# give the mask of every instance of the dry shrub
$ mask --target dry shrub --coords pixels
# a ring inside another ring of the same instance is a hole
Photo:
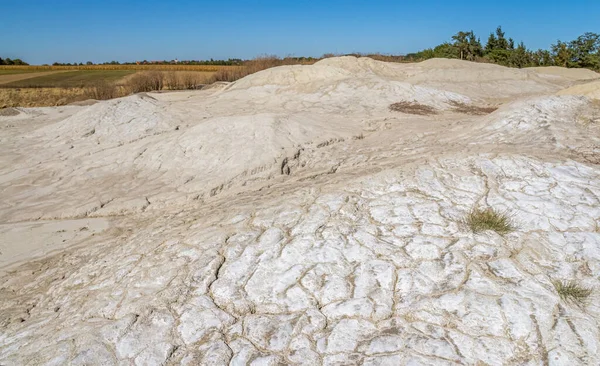
[[[116,85],[105,80],[97,80],[93,86],[87,89],[87,95],[90,99],[103,100],[112,99],[120,96],[119,90]]]
[[[224,81],[228,82],[232,82],[242,78],[250,74],[243,66],[239,66],[241,67],[236,67],[232,68],[222,69],[216,72],[213,76],[213,82]]]
[[[179,89],[179,83],[177,73],[174,71],[169,71],[163,73],[164,86],[168,89],[170,90],[174,90]]]
[[[183,72],[181,73],[180,84],[178,88],[179,89],[195,89],[198,85],[203,84],[207,81],[199,74],[194,72]]]
[[[483,107],[474,105],[467,104],[460,102],[454,101],[449,102],[453,107],[453,111],[464,114],[475,115],[486,115],[492,113],[499,108],[495,106],[487,106]]]
[[[415,102],[403,101],[402,102],[394,103],[389,106],[389,109],[396,112],[419,115],[430,115],[437,114],[437,111],[433,107]]]
[[[159,71],[149,71],[145,72],[140,72],[133,75],[128,81],[126,86],[128,90],[132,93],[147,92],[159,90],[163,90],[163,74]]]
[[[170,90],[180,90],[195,89],[200,85],[208,84],[213,81],[213,72],[181,71],[170,71],[164,72],[156,71],[151,73],[139,73],[134,75],[127,81],[128,89],[134,93],[165,89]]]

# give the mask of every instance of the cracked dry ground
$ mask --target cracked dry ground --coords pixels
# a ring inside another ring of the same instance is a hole
[[[114,230],[94,236],[84,245],[20,267],[0,279],[0,365],[182,364],[187,365],[361,364],[374,365],[428,364],[435,365],[475,364],[506,365],[577,364],[596,365],[600,363],[597,300],[584,307],[562,302],[551,283],[552,279],[575,279],[584,285],[597,286],[600,260],[598,219],[600,215],[600,178],[597,170],[576,162],[546,162],[517,155],[503,154],[468,157],[448,156],[363,177],[313,185],[308,182],[276,185],[260,191],[268,198],[258,200],[255,193],[226,198],[204,205],[189,205],[158,216],[149,212],[113,219]],[[473,235],[461,220],[478,203],[511,212],[519,229],[503,237],[491,232]]]

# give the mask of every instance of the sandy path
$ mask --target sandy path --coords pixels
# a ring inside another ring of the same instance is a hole
[[[65,70],[63,71],[52,71],[32,73],[14,74],[4,75],[0,75],[0,85],[6,84],[17,81],[34,78],[53,74],[66,72],[74,70]]]

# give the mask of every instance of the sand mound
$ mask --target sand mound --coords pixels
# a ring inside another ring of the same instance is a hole
[[[409,80],[413,82],[422,81],[474,82],[472,81],[487,82],[491,82],[499,80],[513,80],[515,81],[528,79],[529,75],[521,70],[493,64],[478,63],[461,60],[445,59],[434,58],[406,67],[409,71]]]
[[[592,99],[600,100],[600,81],[594,81],[584,84],[577,85],[561,90],[556,94],[563,95],[579,95],[586,96]]]
[[[263,71],[246,77],[236,82],[228,90],[243,90],[254,87],[253,93],[258,97],[264,94],[281,92],[281,88],[289,88],[296,92],[317,93],[321,88],[326,95],[339,84],[350,79],[354,89],[357,83],[364,83],[363,87],[369,84],[382,83],[405,82],[412,86],[418,85],[442,91],[451,92],[475,99],[487,98],[492,99],[505,99],[517,96],[532,95],[543,93],[553,93],[583,78],[591,78],[597,73],[587,70],[569,70],[558,68],[550,69],[546,72],[557,74],[549,78],[542,71],[548,68],[515,69],[498,65],[448,59],[432,59],[414,64],[388,63],[366,58],[359,58],[351,56],[324,59],[311,66],[284,66]],[[398,97],[411,99],[410,96],[403,95]]]
[[[600,78],[600,74],[588,69],[568,68],[553,66],[547,67],[531,67],[524,70],[533,71],[539,74],[558,76],[559,77],[575,80],[585,80],[596,79]]]
[[[33,132],[37,137],[49,138],[61,143],[66,141],[75,142],[91,141],[104,144],[121,144],[134,141],[142,138],[171,130],[177,127],[178,121],[169,114],[160,103],[151,97],[136,95],[128,97],[97,103],[62,121]]]
[[[342,57],[323,60],[312,66],[284,66],[262,71],[239,80],[217,97],[229,103],[235,102],[238,106],[246,102],[252,105],[255,110],[267,112],[285,106],[292,108],[302,105],[304,108],[323,109],[342,114],[358,113],[368,113],[384,110],[392,103],[402,101],[412,101],[440,109],[448,109],[452,102],[469,103],[471,98],[460,94],[401,81],[407,77],[403,70],[403,65],[380,62],[368,58]]]
[[[231,89],[245,89],[253,87],[260,87],[272,85],[287,86],[303,84],[307,84],[315,82],[334,82],[341,79],[352,77],[353,74],[345,70],[324,66],[312,65],[308,66],[294,65],[292,66],[282,66],[269,69],[247,76],[240,80],[235,82]]]

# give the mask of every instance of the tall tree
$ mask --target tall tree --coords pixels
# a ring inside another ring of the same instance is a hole
[[[595,69],[600,69],[600,35],[595,33],[587,32],[577,38],[569,43],[569,47],[571,50],[571,67],[581,67]]]
[[[496,42],[496,46],[494,49],[504,50],[508,50],[509,48],[509,43],[505,37],[505,32],[503,32],[501,26],[498,26],[496,30],[496,36],[497,40]]]
[[[552,56],[554,60],[554,64],[558,66],[565,67],[569,66],[571,62],[572,56],[572,51],[566,43],[558,40],[556,44],[552,44],[551,47]]]
[[[511,52],[510,59],[511,66],[521,68],[529,66],[530,62],[527,50],[523,42],[521,42],[516,49]]]
[[[469,60],[475,61],[474,60],[478,57],[484,56],[483,55],[483,48],[479,38],[477,38],[472,30],[471,30],[468,35],[468,54]]]
[[[488,40],[485,47],[485,52],[488,53],[497,48],[497,39],[494,33],[490,33]]]
[[[465,58],[467,54],[469,46],[469,42],[468,39],[469,33],[461,31],[458,32],[458,33],[451,37],[455,41],[453,45],[458,49],[460,56],[461,60]]]

